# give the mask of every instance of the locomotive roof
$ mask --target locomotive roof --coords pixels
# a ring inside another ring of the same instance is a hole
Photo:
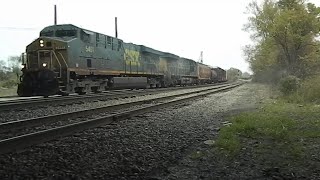
[[[106,35],[101,33],[100,33],[89,30],[82,28],[79,27],[72,24],[60,24],[58,25],[53,25],[45,27],[41,32],[43,32],[53,30],[75,30],[79,29],[83,30],[87,33],[89,34],[93,34],[97,33],[102,35]],[[159,51],[143,45],[139,45],[131,43],[126,43],[129,44],[140,46],[141,50],[148,53],[152,53],[167,57],[174,58],[179,58],[179,56],[166,52]],[[115,38],[116,37],[110,36],[111,37]],[[107,36],[109,36],[108,34]],[[117,37],[116,39],[118,39]]]
[[[77,29],[82,29],[74,25],[70,24],[61,24],[59,25],[53,25],[45,27],[42,31],[54,30],[63,29],[69,30],[74,29],[74,30]]]
[[[140,47],[141,51],[148,53],[151,53],[159,55],[162,57],[166,58],[177,59],[181,58],[192,61],[197,61],[187,58],[180,57],[174,54],[153,49],[149,47],[143,45],[139,45],[131,43],[125,43],[128,44],[135,45]],[[97,33],[102,35],[106,35],[101,33],[100,33],[89,30],[82,28],[79,27],[72,24],[61,24],[57,25],[53,25],[45,27],[41,32],[43,32],[51,30],[75,30],[80,29],[84,31],[89,34],[93,34]],[[223,69],[219,67],[212,67],[208,65],[201,63],[199,64],[201,64],[214,68]],[[115,38],[116,37],[110,36],[111,37]],[[107,36],[109,36],[108,34]],[[118,39],[117,37],[116,39]],[[198,63],[200,62],[196,62]]]
[[[100,33],[93,31],[82,28],[79,27],[72,24],[61,24],[57,25],[53,25],[45,27],[42,31],[41,29],[41,32],[45,31],[54,30],[75,30],[80,29],[84,31],[89,34],[93,34],[97,33],[102,35],[106,35],[101,33]],[[106,36],[109,36],[115,38],[115,37],[108,35]],[[118,39],[117,37],[116,39]]]

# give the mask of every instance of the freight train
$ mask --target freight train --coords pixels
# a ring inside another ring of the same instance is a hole
[[[36,96],[34,95],[46,96],[58,94],[67,95],[70,93],[84,94],[90,92],[99,92],[110,89],[125,88],[155,88],[181,85],[179,86],[210,83],[223,82],[227,80],[226,71],[220,68],[213,68],[209,66],[195,61],[191,59],[183,58],[173,54],[156,50],[146,46],[123,42],[121,39],[80,28],[71,24],[65,24],[45,27],[40,33],[40,37],[35,40],[26,47],[26,53],[23,62],[22,74],[18,87],[17,92],[19,96]]]

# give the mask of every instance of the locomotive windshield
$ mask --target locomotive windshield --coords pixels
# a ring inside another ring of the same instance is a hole
[[[41,36],[51,37],[54,36],[54,31],[44,31],[46,32],[41,32],[40,35]]]
[[[76,37],[77,35],[77,31],[75,30],[57,30],[56,33],[56,37]]]

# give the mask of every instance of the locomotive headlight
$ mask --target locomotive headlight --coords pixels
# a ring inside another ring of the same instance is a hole
[[[44,41],[45,40],[41,40],[39,41],[40,43],[40,47],[44,47],[44,43],[43,45]]]
[[[42,66],[45,67],[47,66],[47,63],[43,63]]]

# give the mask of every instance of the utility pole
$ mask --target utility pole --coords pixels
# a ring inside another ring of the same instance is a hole
[[[57,25],[57,9],[55,4],[54,7],[54,25]]]
[[[203,51],[201,51],[200,58],[200,62],[203,63]]]
[[[118,38],[118,34],[117,25],[117,17],[115,17],[115,37]]]

